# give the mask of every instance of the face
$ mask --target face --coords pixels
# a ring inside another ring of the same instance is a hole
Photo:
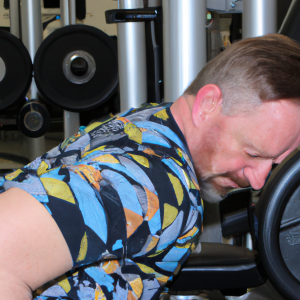
[[[255,189],[261,189],[263,186],[273,164],[278,164],[290,153],[300,145],[300,106],[291,101],[285,100],[274,101],[266,102],[255,108],[252,114],[247,116],[226,116],[221,113],[220,110],[210,117],[206,122],[204,133],[200,141],[194,144],[192,154],[200,184],[203,198],[209,201],[216,201],[221,200],[231,189],[251,186]]]

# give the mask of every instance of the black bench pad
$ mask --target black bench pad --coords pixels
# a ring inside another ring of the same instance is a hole
[[[201,249],[200,253],[193,253],[183,265],[181,270],[177,276],[174,276],[174,280],[170,286],[170,291],[185,291],[209,289],[235,289],[248,288],[258,286],[265,282],[265,278],[264,273],[258,261],[257,252],[241,247],[233,246],[233,245],[209,243],[201,243]]]

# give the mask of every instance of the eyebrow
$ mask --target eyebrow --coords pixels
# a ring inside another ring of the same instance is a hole
[[[286,152],[290,149],[286,149],[284,150],[277,155],[276,156],[272,156],[268,155],[265,153],[259,151],[258,154],[259,152],[262,156],[262,158],[268,158],[273,160],[275,162],[273,163],[277,163],[275,161],[279,158]]]
[[[262,158],[276,159],[284,153],[284,152],[276,157],[271,155],[267,154],[261,150],[257,150],[259,149],[253,145],[251,146],[253,147],[251,147],[255,153],[256,154],[252,154]]]

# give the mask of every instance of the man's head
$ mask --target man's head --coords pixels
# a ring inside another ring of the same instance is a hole
[[[266,178],[274,163],[280,163],[286,156],[300,145],[300,89],[297,85],[300,81],[300,47],[288,38],[278,35],[269,35],[264,37],[249,39],[234,44],[222,54],[205,66],[191,85],[179,100],[178,107],[181,114],[179,124],[186,138],[191,152],[201,188],[203,197],[207,200],[219,200],[233,188],[244,187],[251,185],[254,189],[260,189],[264,184]],[[185,104],[179,103],[187,103],[186,110],[184,108]],[[172,112],[176,110],[176,103]]]

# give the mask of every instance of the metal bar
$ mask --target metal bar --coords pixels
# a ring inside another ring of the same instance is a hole
[[[80,114],[75,112],[65,111],[64,112],[64,137],[65,139],[71,136],[77,132],[80,126]]]
[[[146,58],[146,50],[145,27],[145,23],[136,23],[130,22],[128,23],[118,23],[117,27],[118,29],[118,53],[119,75],[121,109],[123,111],[133,107],[138,107],[143,103],[147,102],[147,81]],[[118,0],[118,9],[129,9],[142,8],[144,7],[143,0]]]
[[[70,25],[72,25],[76,24],[76,0],[69,0],[69,15]]]
[[[144,9],[138,8],[140,9],[117,9],[109,10],[105,12],[106,18],[106,23],[109,24],[120,23],[137,22],[141,22],[152,21],[156,19],[158,14],[156,9],[146,8],[142,8]]]
[[[74,16],[75,14],[75,21],[74,25],[76,22],[76,9],[74,14],[75,4],[75,0],[60,0],[61,18],[61,26],[67,26],[74,23]],[[65,111],[64,112],[64,135],[65,139],[71,136],[77,132],[80,125],[80,114],[75,112]]]
[[[151,7],[162,6],[162,0],[148,0],[148,7]]]
[[[33,62],[36,52],[43,40],[42,16],[41,13],[41,2],[34,0],[21,0],[20,4],[21,18],[21,32],[23,44],[27,47]],[[39,138],[27,138],[29,152],[29,159],[32,160],[46,152],[45,140],[44,136]],[[33,77],[29,95],[30,99],[39,99],[38,91]]]
[[[41,5],[40,1],[32,0],[21,0],[21,15],[22,35],[22,39],[29,52],[33,60],[36,52],[43,40],[42,16],[41,15]]]
[[[183,272],[210,272],[208,271],[217,272],[223,272],[221,271],[228,272],[235,272],[247,270],[256,268],[256,264],[255,263],[251,263],[249,264],[233,265],[209,266],[189,267],[185,267],[180,271]]]
[[[164,19],[163,26],[164,68],[164,80],[165,102],[174,102],[184,91],[197,75],[198,73],[206,63],[206,0],[163,0],[163,15]]]
[[[161,99],[159,85],[159,78],[160,74],[159,73],[160,69],[159,52],[159,48],[156,42],[155,30],[155,26],[154,21],[151,21],[151,35],[153,48],[154,58],[154,66],[155,77],[154,75],[155,81],[155,87],[154,85],[155,93],[155,98],[157,103],[160,103]]]
[[[246,236],[245,247],[249,249],[249,250],[253,250],[253,245],[252,238],[250,233],[247,233]]]
[[[243,0],[243,22],[242,26],[243,30],[242,34],[244,39],[252,37],[262,36],[263,35],[277,32],[277,1],[271,0]]]
[[[28,50],[33,62],[36,52],[43,40],[42,16],[41,15],[41,5],[40,1],[32,0],[21,0],[21,20],[22,36],[22,40],[24,44]],[[34,79],[33,79],[30,91],[30,99],[37,99],[38,91]]]
[[[61,24],[62,28],[64,26],[70,25],[69,12],[69,0],[60,0],[60,4],[61,18]]]
[[[295,40],[299,40],[299,30],[298,30],[300,23],[299,17],[300,5],[300,1],[298,0],[293,0],[290,5],[283,22],[278,32],[279,33],[287,36]]]
[[[9,11],[10,15],[10,32],[18,38],[20,38],[20,4],[19,0],[10,0],[10,7]]]

